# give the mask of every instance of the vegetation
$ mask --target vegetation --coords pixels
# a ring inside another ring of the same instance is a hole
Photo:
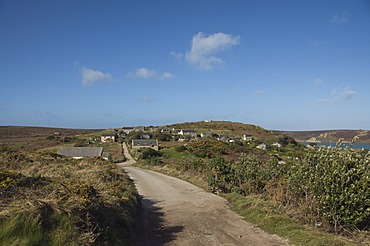
[[[79,160],[67,159],[50,152],[39,152],[15,149],[0,144],[0,241],[5,245],[126,245],[132,243],[136,211],[139,201],[139,197],[133,184],[125,173],[114,164],[98,158]]]
[[[347,148],[341,148],[340,144],[335,148],[306,148],[297,143],[294,139],[284,136],[278,136],[275,140],[271,138],[270,142],[278,142],[283,146],[273,148],[267,151],[257,150],[253,147],[259,142],[238,144],[223,142],[208,138],[192,140],[182,146],[168,147],[161,150],[163,154],[159,161],[146,160],[141,163],[162,166],[162,170],[168,171],[170,167],[174,168],[195,182],[202,179],[207,181],[208,189],[219,194],[224,194],[235,205],[235,209],[253,214],[257,210],[261,210],[257,218],[265,214],[277,213],[271,219],[285,227],[287,223],[294,227],[299,227],[304,238],[296,239],[292,233],[275,232],[282,236],[287,238],[293,242],[304,245],[321,244],[328,244],[343,245],[343,241],[331,236],[324,236],[316,230],[328,232],[369,243],[370,204],[370,172],[369,167],[370,155],[368,151],[360,151]],[[311,225],[313,235],[307,236],[300,223]],[[238,207],[237,203],[242,202],[258,204],[256,205]],[[258,221],[258,224],[264,227],[265,222]],[[266,228],[274,227],[267,222]],[[270,205],[261,207],[261,204]],[[241,194],[237,196],[231,194]],[[239,157],[235,158],[238,153]]]
[[[369,168],[370,152],[341,148],[340,142],[336,148],[307,148],[299,144],[291,137],[274,133],[257,126],[226,122],[196,122],[172,125],[168,128],[192,129],[217,135],[226,134],[232,137],[247,133],[253,135],[253,140],[246,142],[237,141],[232,143],[211,138],[189,139],[184,142],[175,142],[169,133],[154,132],[153,135],[161,141],[162,150],[156,151],[148,148],[140,150],[140,163],[160,171],[170,172],[224,196],[239,213],[268,232],[277,234],[297,245],[350,245],[348,238],[357,243],[369,244],[370,236],[368,225],[370,224],[370,172]],[[101,132],[96,131],[86,132],[90,134],[77,136],[68,131],[55,134],[55,130],[49,129],[47,134],[41,134],[45,129],[33,129],[34,133],[23,139],[4,128],[9,137],[0,141],[8,145],[0,145],[0,241],[7,245],[119,245],[132,243],[135,212],[139,200],[135,188],[126,175],[113,164],[100,159],[72,160],[54,154],[56,146],[64,145],[101,146],[95,140]],[[111,153],[116,161],[122,160],[122,148],[116,143],[106,143],[103,147]],[[134,132],[126,136],[129,143],[131,139],[142,137],[143,132]],[[262,143],[272,146],[265,151],[255,147]]]

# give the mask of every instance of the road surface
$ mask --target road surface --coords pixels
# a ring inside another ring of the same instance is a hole
[[[140,235],[137,241],[136,245],[180,245],[178,246],[210,245],[214,246],[223,245],[288,245],[286,242],[276,236],[266,234],[265,232],[246,222],[238,215],[230,210],[225,199],[211,193],[206,192],[202,189],[184,181],[165,175],[155,172],[134,167],[130,165],[123,165],[124,170],[130,175],[143,199],[142,201],[144,209],[140,229]],[[128,152],[124,149],[127,160],[133,160],[131,157],[127,156]]]

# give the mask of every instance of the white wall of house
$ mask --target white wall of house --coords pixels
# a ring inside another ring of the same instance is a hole
[[[111,142],[115,142],[115,136],[113,135],[102,135],[101,137],[101,141],[102,143]]]

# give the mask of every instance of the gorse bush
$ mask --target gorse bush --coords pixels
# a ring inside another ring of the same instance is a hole
[[[302,203],[306,205],[307,213],[318,220],[323,220],[333,226],[335,231],[339,231],[342,227],[349,228],[357,228],[364,229],[370,223],[370,184],[369,155],[347,148],[325,148],[317,151],[313,150],[309,151],[302,162],[295,164],[289,173],[289,188],[292,193]]]
[[[195,141],[190,141],[187,147],[187,148],[189,152],[198,157],[205,158],[213,158],[219,156],[219,155],[228,154],[231,152],[230,145],[221,141],[209,138],[202,138]]]

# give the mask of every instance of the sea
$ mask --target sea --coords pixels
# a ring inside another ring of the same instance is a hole
[[[351,147],[351,148],[356,149],[365,149],[370,150],[370,144],[353,143]],[[336,145],[336,143],[330,143],[332,142],[327,143],[323,142],[318,142],[317,141],[316,146],[323,146],[330,147],[328,146],[335,147]],[[341,147],[347,147],[351,144],[347,143],[343,143],[342,142]],[[306,146],[311,143],[308,142],[300,142]]]

